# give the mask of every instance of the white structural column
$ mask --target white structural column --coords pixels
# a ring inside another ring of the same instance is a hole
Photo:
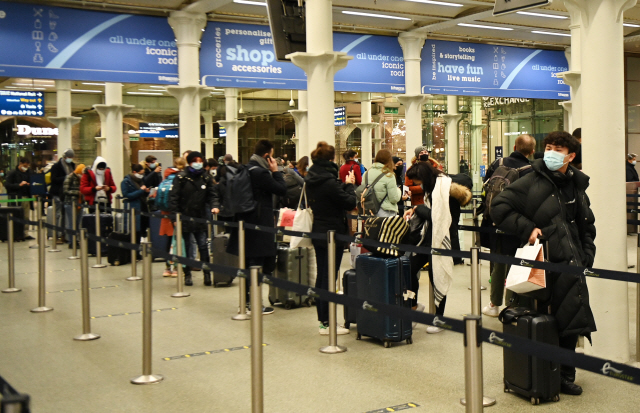
[[[101,154],[106,160],[117,188],[119,194],[121,183],[125,175],[125,158],[123,128],[123,115],[131,111],[135,107],[132,105],[126,105],[122,103],[122,84],[118,83],[106,83],[105,88],[106,104],[98,104],[93,106],[98,113],[104,126],[102,137],[105,138]]]
[[[406,146],[407,158],[412,153],[414,149],[422,144],[422,104],[432,96],[421,94],[421,76],[420,72],[421,52],[423,46],[426,38],[424,34],[406,32],[400,34],[398,38],[403,51],[404,62],[405,66],[405,94],[397,96],[398,101],[405,106],[406,136]]]
[[[205,158],[214,158],[214,144],[216,143],[216,139],[214,139],[213,123],[213,116],[217,113],[213,110],[207,110],[201,112],[205,127],[205,138],[201,139],[201,142],[205,144],[205,152],[204,154]]]
[[[199,42],[207,22],[206,14],[183,11],[175,11],[170,13],[169,22],[176,36],[178,53],[179,86],[168,86],[167,91],[179,101],[179,121],[180,151],[193,150],[199,151],[201,135],[200,128],[200,101],[205,97],[210,95],[212,88],[208,88],[199,84]]]
[[[625,168],[619,159],[624,159],[625,151],[624,53],[622,18],[623,12],[636,5],[636,0],[564,0],[567,6],[579,11],[581,24],[581,79],[582,107],[581,111],[582,143],[582,152],[584,172],[591,177],[588,192],[597,227],[595,267],[627,272],[627,258]],[[593,334],[593,347],[586,345],[585,352],[604,358],[622,362],[629,361],[629,328],[628,287],[626,283],[588,277],[590,300],[598,331]],[[602,174],[602,165],[607,165],[607,174]],[[574,102],[573,116],[578,115]],[[604,151],[602,137],[606,137]],[[572,21],[575,13],[571,13]]]
[[[355,124],[361,131],[361,152],[360,157],[364,166],[368,169],[371,167],[375,154],[372,155],[372,131],[379,124],[371,122],[371,97],[370,93],[361,93],[361,122]]]
[[[306,21],[306,52],[298,52],[287,55],[295,65],[304,70],[307,75],[308,107],[308,126],[309,136],[308,143],[310,148],[314,147],[318,141],[326,141],[331,145],[335,145],[334,110],[334,76],[337,71],[344,68],[352,57],[343,52],[333,52],[332,0],[307,0],[305,4],[306,15],[310,17]]]
[[[447,103],[448,113],[442,116],[446,123],[446,145],[447,167],[447,174],[455,174],[459,173],[459,130],[458,125],[463,115],[458,113],[458,100],[457,96],[447,96]]]
[[[375,132],[375,137],[373,140],[374,149],[374,153],[377,153],[381,149],[382,143],[382,135],[384,130],[383,117],[379,115],[376,118],[378,126],[374,128]]]
[[[67,80],[56,80],[56,85],[57,117],[50,117],[49,120],[58,127],[57,148],[57,152],[59,156],[68,148],[72,148],[72,126],[80,122],[81,118],[71,116],[71,82]]]
[[[582,47],[582,16],[581,7],[574,1],[566,1],[565,5],[570,14],[571,18],[570,31],[571,29],[571,48],[565,53],[569,64],[569,71],[559,74],[565,83],[571,87],[571,100],[569,104],[562,102],[560,103],[564,108],[567,113],[569,122],[565,126],[565,130],[571,132],[582,125],[582,96],[581,89]]]
[[[238,90],[237,88],[224,88],[225,98],[225,120],[217,122],[226,129],[226,136],[225,140],[226,144],[226,153],[232,155],[234,160],[239,161],[238,140],[238,130],[247,123],[244,121],[238,121],[237,116],[238,110],[237,106]]]
[[[308,123],[307,96],[307,91],[299,90],[298,93],[298,109],[289,110],[289,112],[295,120],[295,131],[296,137],[294,140],[296,147],[296,160],[298,160],[302,157],[310,155],[311,150],[316,148],[310,148],[309,142]]]

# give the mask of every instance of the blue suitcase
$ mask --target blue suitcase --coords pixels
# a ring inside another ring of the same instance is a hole
[[[397,258],[379,258],[368,253],[358,256],[356,262],[357,297],[364,300],[411,308],[411,300],[405,300],[404,296],[411,284],[410,261],[408,257],[404,256]],[[364,336],[372,337],[383,341],[385,349],[390,347],[391,342],[406,341],[407,345],[412,343],[412,325],[411,321],[383,315],[378,313],[364,310],[359,310],[357,314],[357,340]]]

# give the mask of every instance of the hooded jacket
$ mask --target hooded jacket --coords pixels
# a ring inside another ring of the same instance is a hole
[[[392,172],[386,174],[379,180],[373,188],[375,192],[377,200],[381,203],[380,208],[386,211],[398,212],[398,207],[397,203],[401,200],[402,194],[401,190],[396,185],[396,181],[395,174]],[[365,174],[363,178],[363,184],[366,180],[371,185],[382,173],[383,165],[376,161]]]
[[[97,183],[96,176],[94,171],[97,169],[97,165],[102,162],[107,163],[105,159],[99,156],[95,160],[91,168],[86,169],[82,176],[80,184],[80,193],[85,196],[85,201],[90,205],[94,205],[95,201],[96,193],[97,192],[95,188],[98,184]],[[117,189],[113,179],[109,168],[105,168],[104,185],[110,186],[110,190],[106,192],[108,202],[111,203],[112,195]]]
[[[627,161],[626,164],[626,182],[635,182],[640,181],[639,175],[638,174],[635,168],[635,165],[632,164]]]
[[[173,181],[173,185],[169,197],[169,211],[172,213],[180,213],[185,217],[191,217],[204,219],[208,218],[208,211],[212,210],[213,198],[213,193],[215,184],[212,177],[203,168],[200,174],[195,174],[190,170],[190,166],[177,174]],[[183,232],[199,232],[206,231],[206,225],[182,218],[182,228]]]
[[[50,169],[51,183],[49,190],[50,195],[59,197],[64,199],[63,186],[66,177],[75,170],[75,163],[72,162],[67,164],[64,157],[56,162]],[[65,172],[68,170],[70,171],[69,173]]]
[[[596,235],[595,220],[586,191],[589,184],[589,177],[573,166],[569,166],[565,178],[558,172],[551,172],[541,158],[533,162],[533,171],[507,187],[492,202],[491,217],[499,229],[519,236],[522,244],[526,243],[534,228],[539,228],[549,243],[550,262],[589,267],[593,265],[596,250],[594,240]],[[590,338],[590,333],[596,331],[595,321],[589,303],[589,296],[585,275],[547,272],[547,289],[551,294],[551,310],[558,322],[560,336],[579,334]],[[554,174],[558,174],[573,186],[575,201],[575,219],[567,223],[567,205],[562,200],[561,190],[553,179]]]

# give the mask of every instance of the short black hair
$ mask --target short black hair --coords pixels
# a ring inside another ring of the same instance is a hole
[[[259,156],[263,156],[265,154],[269,154],[274,147],[272,143],[269,140],[265,139],[260,139],[256,144],[255,146],[254,153]]]
[[[152,163],[156,161],[157,159],[156,157],[152,155],[148,155],[147,157],[146,155],[145,161],[148,163]]]
[[[568,148],[569,153],[576,153],[580,144],[579,143],[576,138],[567,132],[561,131],[556,131],[548,134],[545,138],[543,142],[543,146],[546,147],[546,145],[551,145]]]
[[[19,163],[21,164],[30,163],[29,159],[25,157],[20,157],[19,159]]]
[[[576,138],[579,139],[581,139],[581,128],[577,128],[573,131],[572,135]]]
[[[139,172],[143,170],[144,169],[142,165],[138,164],[133,164],[132,167],[132,171],[135,172]]]
[[[207,161],[207,163],[210,168],[213,167],[218,167],[219,165],[218,161],[217,160],[213,158],[209,158]]]
[[[343,159],[344,157],[345,161],[348,161],[353,158],[357,155],[357,153],[356,151],[352,149],[349,149],[343,153]]]

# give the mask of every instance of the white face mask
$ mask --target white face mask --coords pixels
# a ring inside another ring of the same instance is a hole
[[[633,165],[636,165],[636,160],[634,160],[630,163]]]
[[[103,169],[97,169],[96,172],[97,175],[103,176],[105,174],[105,170]]]
[[[141,179],[145,176],[144,175],[136,173],[135,172],[134,176],[139,179]]]
[[[21,167],[23,166],[20,167],[21,171],[26,172],[28,169],[28,167]]]

